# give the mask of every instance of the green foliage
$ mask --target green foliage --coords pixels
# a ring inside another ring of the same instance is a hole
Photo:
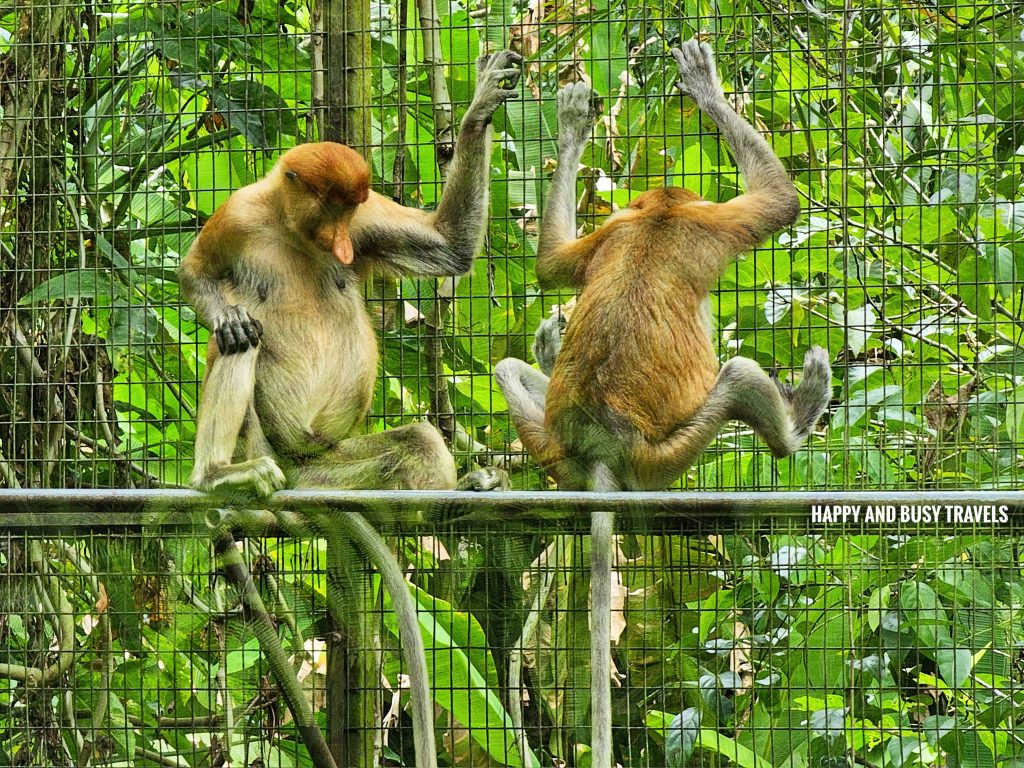
[[[586,228],[650,187],[673,183],[722,201],[743,189],[737,168],[710,124],[674,92],[675,68],[666,47],[699,33],[713,42],[727,92],[767,136],[792,173],[806,208],[800,223],[728,268],[711,300],[724,358],[740,353],[789,376],[811,344],[830,350],[836,376],[831,425],[793,459],[774,463],[748,430],[728,430],[679,484],[685,488],[1006,488],[1021,484],[1024,423],[1024,207],[1021,201],[1024,124],[1022,18],[1018,3],[710,0],[603,0],[548,5],[494,1],[440,7],[440,38],[457,119],[471,97],[476,55],[513,43],[527,52],[524,96],[497,115],[486,253],[459,287],[443,346],[457,419],[474,443],[458,455],[464,465],[508,454],[516,438],[490,370],[505,355],[528,359],[531,335],[552,307],[571,297],[541,293],[535,281],[536,224],[555,147],[554,93],[565,80],[585,75],[603,98],[603,117],[585,156]],[[0,310],[15,307],[54,387],[23,386],[12,356],[0,350],[0,465],[23,485],[184,484],[190,467],[207,332],[180,299],[174,271],[202,223],[233,190],[262,176],[283,149],[317,136],[311,9],[295,0],[149,2],[130,0],[76,8],[53,67],[55,161],[44,174],[39,150],[3,225],[4,259],[15,267],[0,285]],[[1016,723],[1024,700],[1013,649],[1022,643],[1020,558],[1011,543],[980,537],[890,537],[866,533],[842,537],[787,535],[631,540],[615,661],[624,683],[614,691],[618,750],[627,765],[963,767],[1024,764]],[[205,545],[155,542],[141,551],[93,540],[43,557],[74,603],[79,659],[72,669],[72,699],[31,693],[30,713],[46,726],[0,728],[0,765],[128,765],[145,752],[181,765],[196,754],[241,765],[308,766],[241,616],[225,610]],[[536,552],[505,562],[505,626],[492,627],[480,608],[492,566],[458,538],[458,584],[417,572],[414,587],[450,764],[588,764],[587,593],[570,573],[560,573],[545,604],[529,663],[531,705],[547,741],[520,755],[504,688],[507,651],[536,592],[519,577]],[[371,4],[371,104],[366,106],[374,187],[411,205],[431,208],[442,194],[429,85],[417,29],[400,30],[397,3]],[[424,344],[435,285],[406,279],[371,303],[382,315],[382,374],[369,427],[378,430],[430,410]],[[318,681],[324,650],[314,642],[326,587],[322,570],[294,568],[262,585],[306,681]],[[3,584],[2,663],[43,665],[59,638],[59,622],[39,621],[40,588]],[[57,418],[42,400],[7,401],[8,382],[30,391],[59,390],[71,436],[55,448],[6,425]],[[24,74],[11,64],[24,20],[17,4],[0,9],[5,84]],[[26,690],[12,682],[0,696],[0,724],[23,715]],[[295,542],[273,542],[261,562],[266,569],[308,557]],[[102,739],[91,754],[69,734],[102,710]],[[31,573],[18,546],[3,547],[0,557],[14,573]],[[387,637],[384,674],[398,688],[397,642]],[[416,563],[436,554],[420,541],[405,554]],[[215,717],[231,710],[245,726],[227,730]],[[170,716],[195,719],[195,727],[168,727]],[[514,482],[534,488],[537,473],[523,471]]]

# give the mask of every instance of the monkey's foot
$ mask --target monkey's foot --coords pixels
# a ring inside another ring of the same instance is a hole
[[[821,347],[811,347],[805,355],[800,385],[793,392],[791,399],[795,430],[801,440],[813,430],[828,406],[832,393],[832,378],[829,353]]]
[[[497,490],[504,491],[510,488],[509,476],[505,471],[495,467],[485,467],[468,473],[460,478],[456,486],[456,490],[479,492]]]
[[[195,486],[200,490],[231,496],[242,496],[264,498],[286,487],[286,476],[270,456],[265,456],[212,471]]]

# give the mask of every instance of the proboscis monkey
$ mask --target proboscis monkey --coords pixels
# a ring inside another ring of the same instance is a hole
[[[580,293],[549,377],[518,359],[502,360],[494,371],[525,449],[567,490],[663,490],[686,471],[729,419],[750,424],[779,458],[799,449],[826,409],[832,389],[828,353],[812,347],[805,356],[801,386],[793,390],[766,373],[753,359],[733,358],[720,367],[711,333],[709,293],[730,261],[797,219],[801,204],[788,174],[765,140],[729,106],[722,92],[710,47],[693,39],[671,52],[679,66],[681,87],[720,128],[745,179],[747,192],[724,203],[709,202],[682,188],[647,190],[588,236],[576,238],[576,180],[578,164],[593,124],[592,91],[585,83],[570,84],[559,92],[558,162],[542,221],[536,267],[541,287],[578,286]],[[610,768],[612,761],[610,686],[610,594],[613,514],[595,511],[592,520],[592,765]],[[543,368],[553,366],[546,351],[556,348],[546,327],[538,359]]]

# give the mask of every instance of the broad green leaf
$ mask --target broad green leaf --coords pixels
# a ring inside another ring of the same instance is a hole
[[[108,302],[122,295],[123,288],[115,282],[106,270],[96,269],[87,269],[67,272],[55,276],[45,281],[19,300],[19,305],[36,305],[47,304],[57,301],[69,301],[73,299],[94,301],[99,297]]]
[[[519,754],[515,734],[510,717],[502,704],[496,666],[482,628],[472,615],[414,586],[408,585],[418,607],[418,616],[427,658],[427,666],[433,675],[431,683],[435,701],[451,715],[491,757],[502,765],[540,767],[539,759],[531,752],[523,760]],[[390,609],[390,598],[386,597],[385,623],[392,634],[398,637],[397,619]]]
[[[700,728],[701,717],[699,708],[692,707],[684,710],[672,720],[668,727],[665,744],[666,761],[669,768],[682,768],[688,761],[694,749]]]
[[[917,635],[919,649],[933,657],[941,647],[948,645],[950,641],[950,631],[948,618],[937,594],[928,584],[918,581],[910,581],[903,584],[900,589],[900,605],[909,624]]]

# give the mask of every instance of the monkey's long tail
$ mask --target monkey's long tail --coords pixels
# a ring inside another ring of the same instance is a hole
[[[398,621],[401,650],[409,674],[413,725],[415,760],[416,768],[437,768],[437,754],[434,731],[433,702],[430,687],[430,678],[416,608],[398,562],[382,537],[359,512],[331,517],[331,526],[343,527],[377,569],[390,595],[394,612]]]
[[[591,662],[592,710],[591,765],[595,768],[612,768],[611,663],[611,590],[614,524],[614,511],[591,510]],[[591,491],[610,492],[620,490],[620,486],[607,465],[597,463],[591,469]]]

